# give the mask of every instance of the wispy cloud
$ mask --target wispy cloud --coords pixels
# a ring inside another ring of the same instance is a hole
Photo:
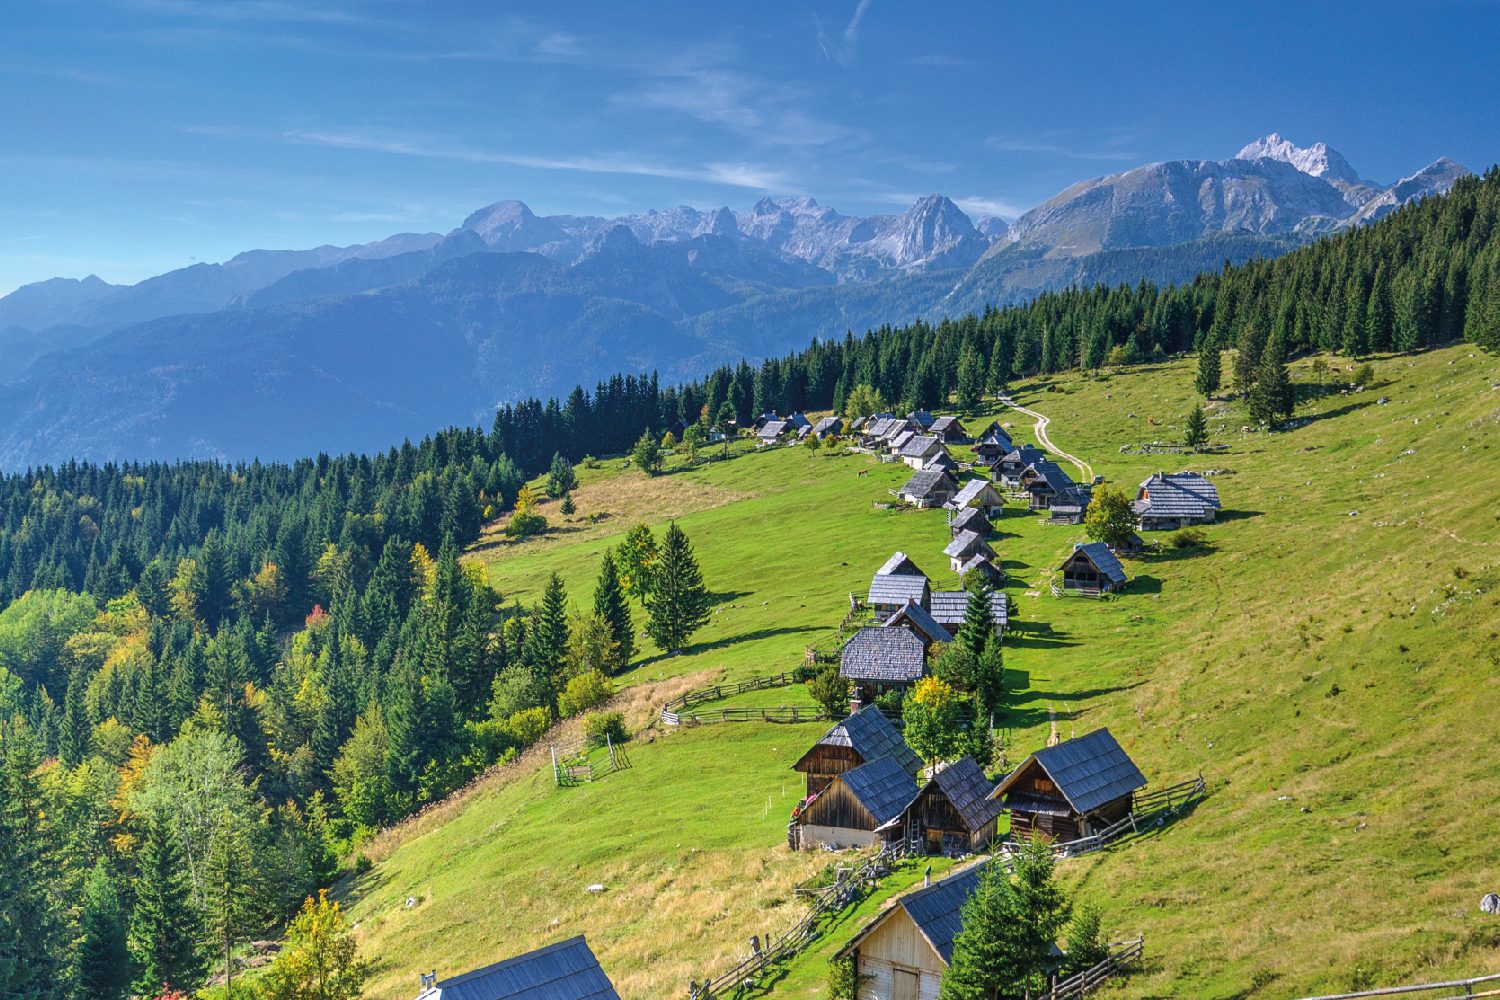
[[[355,128],[320,128],[288,130],[270,135],[215,127],[196,127],[188,131],[203,134],[278,141],[290,144],[317,146],[480,164],[506,165],[538,170],[638,176],[696,182],[764,191],[785,190],[790,182],[782,171],[753,163],[718,161],[695,165],[682,165],[650,160],[629,154],[606,154],[555,156],[505,152],[474,147],[437,136]]]
[[[915,67],[969,69],[978,65],[974,60],[964,57],[945,54],[928,54],[909,57],[902,60],[903,64]]]
[[[983,197],[954,197],[953,202],[972,218],[980,218],[986,216],[995,216],[1013,220],[1027,210],[1016,203],[1003,198]]]
[[[88,85],[120,88],[129,86],[128,81],[118,77],[60,64],[30,60],[0,59],[0,74],[38,77]]]
[[[857,4],[852,16],[837,41],[831,40],[825,33],[821,22],[818,23],[818,41],[825,58],[847,68],[852,64],[856,56],[862,22],[872,0],[858,0]]]

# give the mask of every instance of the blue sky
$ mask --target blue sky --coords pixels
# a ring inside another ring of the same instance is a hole
[[[838,2],[725,4],[427,2],[298,0],[119,0],[107,3],[49,0],[6,7],[0,32],[0,294],[30,280],[93,273],[120,283],[253,247],[287,248],[366,241],[401,231],[447,231],[480,205],[517,197],[541,213],[618,214],[675,204],[743,207],[766,195],[808,194],[847,213],[895,212],[927,192],[947,193],[973,214],[1017,214],[1077,180],[1167,158],[1222,158],[1271,130],[1305,145],[1321,139],[1343,152],[1364,176],[1388,182],[1446,154],[1478,170],[1500,158],[1500,5],[1488,0],[1347,4],[1079,4]]]

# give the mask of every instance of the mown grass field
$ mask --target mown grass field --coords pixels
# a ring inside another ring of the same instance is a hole
[[[1238,407],[1221,408],[1209,422],[1227,454],[1176,457],[1121,454],[1120,446],[1175,438],[1192,399],[1192,364],[1178,361],[1095,379],[1072,377],[1014,387],[1017,400],[1050,416],[1052,440],[1127,488],[1156,469],[1215,468],[1228,515],[1209,530],[1210,548],[1127,561],[1134,583],[1108,602],[1050,597],[1049,575],[1081,533],[1013,511],[999,525],[1017,626],[1005,642],[1010,706],[1003,720],[1011,763],[1045,742],[1051,715],[1065,737],[1108,724],[1156,786],[1204,773],[1212,792],[1194,813],[1157,836],[1061,868],[1080,896],[1100,904],[1116,937],[1147,935],[1147,964],[1112,992],[1121,997],[1281,997],[1500,969],[1500,922],[1477,912],[1479,896],[1500,884],[1493,803],[1500,800],[1500,598],[1500,368],[1492,358],[1455,348],[1376,362],[1378,384],[1357,395],[1310,398],[1298,411],[1304,424],[1278,435],[1242,434]],[[543,759],[535,756],[372,845],[378,863],[348,894],[364,945],[378,963],[372,997],[407,997],[420,969],[452,974],[582,931],[628,1000],[685,995],[687,980],[729,965],[754,933],[779,932],[801,913],[789,887],[827,859],[790,856],[784,845],[786,815],[802,790],[787,767],[823,727],[734,725],[646,736],[630,750],[634,768],[583,788],[555,790]],[[942,514],[875,511],[907,470],[859,456],[812,455],[794,447],[747,455],[650,480],[613,462],[580,473],[579,520],[553,536],[516,545],[483,540],[473,553],[503,593],[529,603],[556,570],[579,606],[588,604],[599,555],[634,523],[679,518],[721,603],[690,651],[674,658],[647,655],[624,679],[633,722],[645,725],[652,705],[692,685],[791,669],[809,644],[828,646],[849,599],[894,548],[907,550],[940,586],[949,585]],[[781,974],[774,996],[821,997],[826,956],[915,869],[900,875]],[[800,687],[744,694],[734,704],[809,704]],[[1029,439],[1029,418],[1010,413],[1017,436]]]

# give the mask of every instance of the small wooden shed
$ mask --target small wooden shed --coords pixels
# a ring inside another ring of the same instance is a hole
[[[953,642],[953,636],[949,629],[937,622],[925,607],[914,601],[909,601],[882,624],[882,628],[899,627],[909,629],[918,635],[924,642],[929,651],[935,645]]]
[[[1092,595],[1112,592],[1127,583],[1127,576],[1120,560],[1104,542],[1076,543],[1074,549],[1061,565],[1064,589]]]
[[[798,806],[793,818],[794,847],[801,850],[862,848],[874,844],[883,837],[878,831],[899,817],[918,791],[917,783],[896,757],[886,756],[866,763],[836,776],[818,793]]]
[[[886,691],[907,688],[925,675],[927,643],[911,629],[874,626],[861,628],[845,643],[840,652],[840,674],[854,685],[854,699],[866,705]]]
[[[921,762],[905,742],[900,732],[877,706],[869,705],[831,727],[791,768],[806,776],[806,794],[811,796],[825,788],[834,778],[867,762],[886,757],[894,758],[907,773],[915,775],[921,768]]]
[[[990,797],[1002,802],[1011,815],[1011,833],[1016,840],[1039,835],[1063,844],[1094,834],[1130,813],[1134,792],[1147,785],[1145,777],[1106,727],[1033,753],[995,787]]]
[[[971,508],[979,510],[989,517],[1004,509],[1004,500],[987,479],[972,479],[964,485],[946,506],[951,510],[960,511]]]
[[[972,757],[967,756],[939,771],[923,785],[912,800],[880,832],[904,838],[926,853],[950,856],[962,856],[980,851],[995,837],[998,817],[1004,810],[1003,802],[990,798],[995,786]]]

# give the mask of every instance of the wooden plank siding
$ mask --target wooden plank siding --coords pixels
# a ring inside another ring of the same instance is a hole
[[[895,1000],[895,972],[900,971],[917,976],[919,1000],[937,1000],[941,978],[947,967],[905,911],[898,910],[862,942],[855,953],[857,972],[872,977],[862,982],[858,994],[859,1000]]]
[[[813,795],[823,791],[836,777],[865,763],[862,757],[851,747],[819,744],[813,748],[798,768],[806,774],[806,795]]]

